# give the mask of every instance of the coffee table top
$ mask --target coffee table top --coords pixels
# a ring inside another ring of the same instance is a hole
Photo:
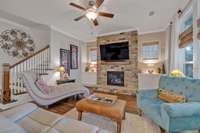
[[[94,113],[98,115],[100,115],[113,119],[117,121],[121,121],[123,118],[125,111],[126,103],[127,102],[123,100],[119,100],[119,99],[113,104],[112,105],[99,103],[95,102],[95,103],[90,101],[86,98],[84,99],[83,99],[78,102],[77,101],[76,107],[77,111],[82,112],[87,112]]]

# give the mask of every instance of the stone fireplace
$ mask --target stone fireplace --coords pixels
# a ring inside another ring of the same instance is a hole
[[[124,86],[124,72],[120,71],[108,71],[107,74],[107,85]]]
[[[104,89],[116,90],[120,92],[128,94],[134,94],[138,88],[138,76],[137,78],[138,70],[138,66],[137,68],[138,60],[138,35],[137,31],[130,31],[132,32],[127,32],[111,35],[98,37],[97,40],[97,48],[98,52],[97,57],[97,84],[102,85]],[[107,61],[109,62],[103,61],[101,60],[100,51],[100,46],[108,44],[122,42],[129,41],[129,60],[121,61],[115,62],[117,61],[111,62]]]

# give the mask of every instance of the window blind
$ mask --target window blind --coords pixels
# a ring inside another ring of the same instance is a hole
[[[179,41],[180,39],[179,48],[183,48],[190,44],[192,41],[193,43],[193,26],[191,26],[188,28],[183,32],[179,35]]]
[[[144,42],[142,45],[142,56],[143,60],[154,60],[159,58],[159,42],[158,41],[154,41],[152,42]]]

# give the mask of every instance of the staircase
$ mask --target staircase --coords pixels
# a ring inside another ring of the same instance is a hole
[[[3,103],[7,103],[11,102],[11,95],[20,95],[26,93],[26,89],[23,82],[21,77],[20,76],[21,73],[24,72],[28,71],[32,71],[36,73],[38,77],[42,75],[47,75],[49,70],[50,54],[50,47],[49,45],[45,47],[31,55],[22,60],[18,62],[13,65],[7,64],[9,63],[3,64],[3,71],[2,84],[3,88],[2,89],[1,102]]]

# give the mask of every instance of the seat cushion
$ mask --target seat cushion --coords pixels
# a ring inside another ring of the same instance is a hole
[[[24,129],[22,128],[18,125],[11,121],[5,117],[1,115],[0,116],[0,133],[25,133]]]
[[[165,111],[166,111],[168,115],[170,118],[179,117],[189,117],[196,116],[200,117],[200,103],[194,102],[190,102],[186,103],[165,103],[161,105],[161,108]],[[188,110],[186,111],[183,110]]]
[[[64,117],[58,114],[53,113],[40,108],[38,108],[38,109],[28,114],[25,118],[20,120],[21,121],[17,121],[17,125],[18,124],[28,133],[41,133],[46,132],[52,128],[50,127],[52,127],[59,121]]]
[[[44,125],[51,126],[52,126],[64,117],[65,116],[62,116],[58,114],[50,112],[40,108],[37,109],[37,110],[29,114],[28,117],[35,121],[36,121]]]
[[[89,90],[81,84],[77,83],[67,83],[69,84],[65,84],[57,86],[49,86],[50,92],[48,96],[50,98],[55,98],[65,96],[65,95],[83,93],[85,97],[86,96],[89,96]]]
[[[28,133],[44,133],[50,129],[50,127],[46,125],[44,125],[40,123],[39,122],[34,120],[27,116],[28,117],[26,117],[23,119],[17,122],[17,124],[21,127]]]

